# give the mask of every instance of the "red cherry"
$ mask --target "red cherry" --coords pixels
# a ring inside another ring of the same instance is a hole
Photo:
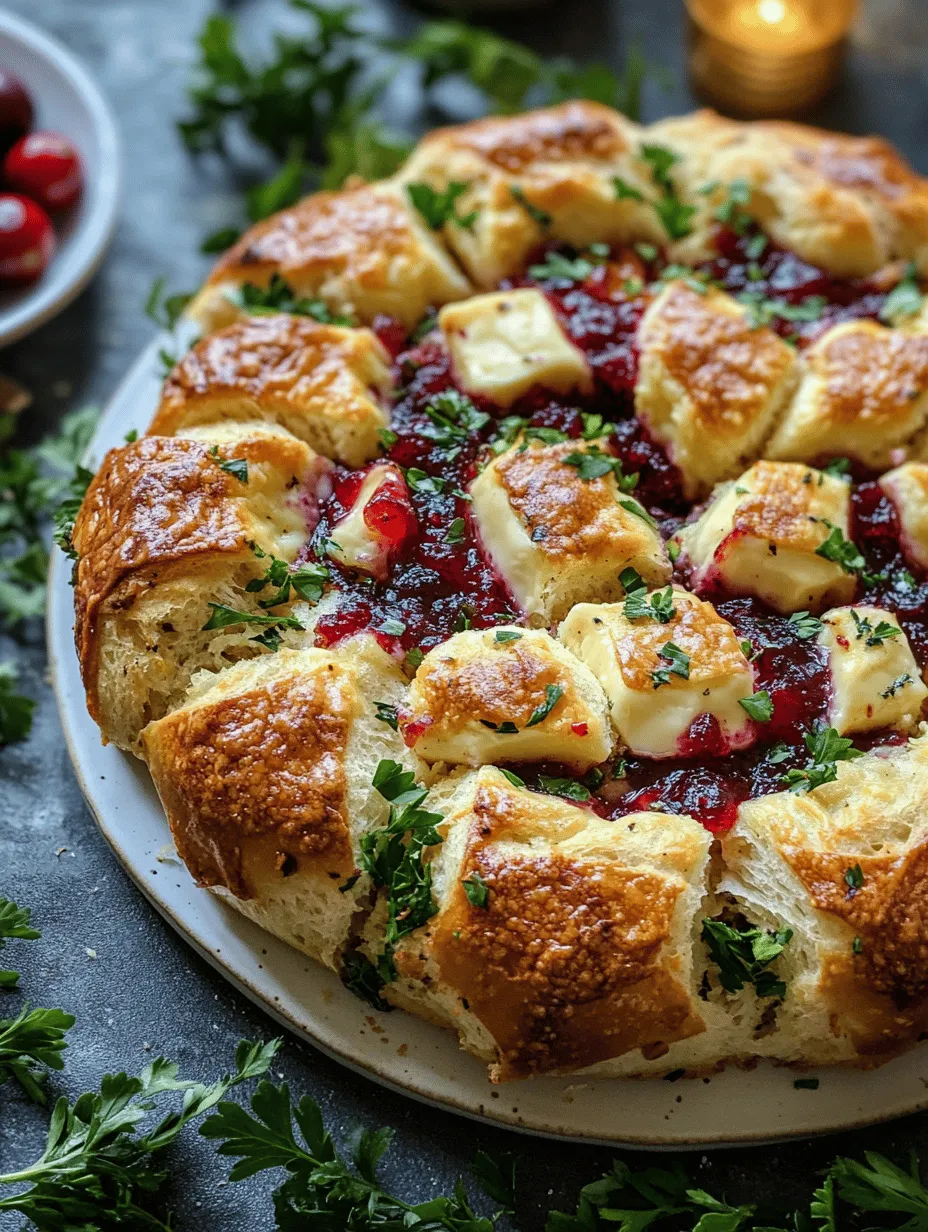
[[[20,78],[0,67],[0,145],[7,146],[30,129],[33,121],[33,104]]]
[[[81,193],[83,176],[79,155],[71,142],[57,133],[42,131],[26,134],[8,152],[3,163],[3,172],[7,185],[16,191],[27,194],[48,210],[60,210],[68,207],[76,201]]]
[[[34,281],[44,272],[53,254],[56,245],[55,236],[51,221],[41,206],[27,197],[0,192],[0,281],[27,283]]]

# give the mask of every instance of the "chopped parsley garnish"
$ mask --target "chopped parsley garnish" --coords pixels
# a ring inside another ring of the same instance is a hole
[[[617,200],[632,200],[640,202],[644,201],[644,196],[640,191],[629,184],[622,178],[618,176],[614,176],[612,182]]]
[[[451,181],[443,191],[436,190],[426,183],[407,183],[407,191],[413,205],[431,229],[437,231],[451,222],[466,230],[472,230],[480,211],[474,210],[462,216],[457,213],[457,200],[468,190],[469,182]]]
[[[669,237],[674,240],[685,238],[691,231],[691,221],[698,208],[683,202],[679,197],[670,175],[670,169],[679,159],[678,155],[666,147],[650,144],[641,144],[640,155],[649,165],[653,179],[662,192],[662,198],[654,204],[654,208]]]
[[[479,871],[475,871],[467,878],[462,880],[462,885],[469,903],[476,908],[487,910],[489,898],[489,887]]]
[[[525,781],[511,771],[500,767],[500,771],[510,784],[520,788],[525,787]]]
[[[526,724],[526,728],[533,727],[546,719],[562,696],[564,691],[562,686],[549,684],[545,688],[545,701],[536,707]]]
[[[869,619],[865,617],[860,617],[855,609],[851,607],[850,612],[856,631],[856,640],[865,639],[865,645],[869,647],[878,647],[885,641],[902,634],[901,627],[882,620],[874,627]]]
[[[225,604],[209,601],[208,606],[211,610],[211,615],[201,631],[215,630],[241,623],[248,624],[257,624],[285,629],[303,630],[304,626],[295,618],[290,616],[258,614],[235,609]]]
[[[637,484],[639,476],[637,472],[630,475],[624,475],[621,459],[605,452],[595,445],[591,445],[587,450],[571,452],[564,457],[563,462],[577,469],[581,479],[589,481],[603,477],[611,472],[614,476],[621,492],[630,493]]]
[[[852,952],[855,954],[861,954],[863,951],[863,941],[860,935],[856,935],[852,942]]]
[[[858,573],[865,568],[866,562],[856,545],[846,537],[841,529],[826,519],[821,519],[830,530],[826,540],[815,549],[815,554],[840,565],[843,570],[848,573]]]
[[[388,428],[377,428],[377,434],[384,449],[389,450],[398,441],[399,437],[396,432]]]
[[[603,416],[599,413],[581,412],[582,434],[583,439],[588,441],[599,438],[612,431],[612,426],[604,424]]]
[[[456,517],[450,524],[445,535],[445,542],[450,545],[456,545],[465,541],[466,523],[464,517]]]
[[[543,228],[549,228],[553,221],[551,215],[530,201],[526,196],[523,189],[517,185],[510,185],[510,192],[512,196],[537,224]]]
[[[423,431],[424,435],[442,448],[448,450],[450,458],[455,456],[471,434],[479,431],[490,421],[490,416],[477,408],[471,399],[455,390],[449,389],[433,396],[425,406],[425,413],[431,422]]]
[[[645,508],[637,501],[633,499],[623,499],[618,502],[621,508],[639,518],[653,529],[657,530],[657,524]],[[628,480],[632,479],[631,475]],[[635,478],[637,481],[637,474]]]
[[[774,710],[773,703],[768,691],[763,690],[755,693],[750,697],[739,699],[739,703],[752,719],[758,722],[768,722],[772,719]]]
[[[706,943],[711,961],[717,966],[720,985],[729,993],[738,993],[747,985],[752,986],[758,997],[782,999],[786,994],[786,983],[770,968],[792,939],[793,931],[785,927],[771,932],[745,923],[737,927],[721,920],[705,918],[703,922],[702,939]]]
[[[527,442],[536,440],[543,444],[550,445],[564,443],[569,439],[568,434],[558,429],[547,427],[526,427],[523,433],[523,448],[527,448]]]
[[[624,614],[627,620],[632,621],[648,618],[666,624],[673,618],[674,612],[672,586],[668,585],[664,591],[657,591],[648,597],[646,584],[635,569],[628,567],[621,572],[619,579],[625,592]]]
[[[405,653],[405,661],[407,665],[416,670],[425,657],[424,653],[420,647],[412,647]]]
[[[406,626],[405,622],[392,618],[386,618],[379,626],[375,626],[375,631],[391,636],[401,637],[406,631]]]
[[[884,699],[888,699],[895,696],[901,689],[914,682],[912,676],[908,673],[904,673],[897,677],[881,692],[880,696]]]
[[[811,759],[803,769],[793,768],[780,779],[794,792],[810,791],[822,785],[837,780],[837,762],[852,760],[863,755],[862,751],[855,748],[851,739],[840,735],[837,730],[819,722],[803,738]]]
[[[817,636],[823,626],[821,620],[813,616],[807,611],[798,611],[789,617],[788,622],[796,636],[803,640],[807,640]]]
[[[380,994],[386,983],[373,963],[359,951],[351,951],[345,956],[340,973],[341,981],[349,991],[378,1011],[385,1012],[392,1010],[393,1006],[384,1000]],[[338,889],[345,889],[344,885]]]
[[[749,322],[753,328],[769,327],[776,319],[797,323],[806,323],[818,321],[822,316],[827,304],[825,297],[816,295],[806,297],[797,305],[781,299],[771,298],[758,291],[747,290],[738,295],[739,302],[746,308]]]
[[[780,764],[791,756],[791,748],[782,741],[771,747],[767,756],[767,760],[769,764]]]
[[[682,550],[682,545],[676,539],[670,539],[666,545],[667,553],[672,564],[678,560]]]
[[[672,642],[668,641],[659,650],[659,656],[667,661],[667,666],[658,667],[651,674],[654,690],[669,683],[671,674],[679,676],[684,679],[689,679],[690,671],[690,656]]]
[[[747,208],[751,200],[751,188],[747,181],[739,178],[729,183],[725,198],[715,211],[715,220],[727,226],[739,236],[743,236],[754,220]]]
[[[493,453],[498,455],[514,444],[519,435],[525,427],[527,421],[522,417],[515,415],[509,415],[496,422],[494,434],[491,438],[489,444]]]
[[[248,464],[246,459],[223,459],[219,454],[217,445],[213,445],[209,451],[209,456],[223,472],[230,474],[244,484],[248,484]]]
[[[573,779],[565,777],[552,777],[540,775],[538,781],[541,789],[546,792],[579,802],[585,802],[590,799],[591,793],[583,784]]]
[[[408,485],[412,491],[433,494],[440,494],[446,486],[447,482],[444,478],[430,476],[419,468],[411,467],[405,471],[405,477]]]
[[[320,565],[304,565],[292,570],[286,561],[270,555],[270,563],[262,576],[249,581],[244,588],[247,593],[258,593],[270,585],[278,588],[276,593],[267,599],[259,601],[259,606],[266,609],[278,606],[289,601],[291,589],[303,600],[311,604],[318,603],[331,576],[327,567]],[[266,558],[267,554],[253,543],[252,549],[259,558]]]
[[[342,326],[351,326],[355,324],[354,318],[345,314],[333,313],[322,299],[309,297],[297,298],[285,279],[275,272],[272,276],[267,287],[261,287],[249,282],[244,283],[233,292],[229,292],[227,297],[249,315],[262,315],[278,313],[307,316],[321,323]]]
[[[494,637],[494,642],[503,644],[522,639],[522,633],[516,630],[501,629],[496,631]]]
[[[546,256],[544,262],[530,266],[528,272],[531,278],[541,281],[546,280],[553,280],[571,282],[582,282],[592,274],[594,266],[590,261],[582,257],[570,258],[556,252],[549,252]]]
[[[863,886],[865,878],[861,866],[859,862],[854,865],[847,868],[844,874],[844,880],[848,888],[848,897],[854,896]]]
[[[398,729],[398,710],[397,706],[381,702],[374,702],[376,718],[390,727],[396,732]]]
[[[918,284],[918,269],[913,261],[907,267],[905,274],[888,295],[879,313],[880,320],[885,324],[896,325],[920,312],[925,298]]]
[[[391,804],[388,821],[384,827],[362,835],[360,842],[360,867],[370,875],[374,886],[387,888],[388,916],[383,950],[377,962],[377,972],[386,983],[396,977],[392,951],[400,939],[428,921],[438,911],[433,898],[431,869],[424,859],[425,848],[442,843],[442,838],[436,827],[443,820],[441,815],[420,808],[427,795],[427,789],[416,785],[414,774],[392,760],[384,759],[379,763],[372,780],[374,788]]]
[[[633,245],[634,250],[642,260],[649,263],[655,261],[658,256],[658,250],[655,245],[645,242],[638,242]]]
[[[851,462],[849,458],[845,457],[836,457],[830,461],[827,465],[822,468],[823,473],[835,478],[847,478],[851,469]]]

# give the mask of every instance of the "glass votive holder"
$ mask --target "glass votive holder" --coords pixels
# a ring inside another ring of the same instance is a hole
[[[844,54],[846,36],[856,15],[857,0],[685,0],[689,16],[689,68],[693,88],[699,96],[729,115],[748,117],[786,116],[805,110],[821,98],[833,83]]]

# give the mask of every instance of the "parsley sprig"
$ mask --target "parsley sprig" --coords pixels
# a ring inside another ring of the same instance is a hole
[[[852,739],[840,735],[837,730],[819,722],[803,738],[811,759],[804,767],[791,769],[780,780],[795,793],[810,791],[822,785],[837,780],[837,763],[856,759],[863,755],[862,751],[854,748]]]
[[[425,406],[425,413],[430,422],[423,430],[424,435],[447,453],[448,458],[454,458],[472,435],[478,432],[491,420],[486,412],[480,411],[470,398],[456,390],[450,389],[434,395]]]
[[[601,478],[612,473],[621,492],[631,493],[637,485],[639,478],[638,471],[626,476],[620,459],[604,451],[594,444],[583,451],[574,451],[562,458],[564,463],[577,469],[580,478],[587,481]]]
[[[354,318],[349,314],[333,312],[322,299],[314,297],[298,297],[288,282],[278,273],[274,271],[267,286],[263,287],[247,281],[233,291],[228,292],[228,298],[246,314],[257,316],[282,313],[309,317],[323,324],[342,326],[351,326],[355,324]]]
[[[723,988],[730,993],[740,992],[746,985],[752,985],[757,996],[782,999],[786,994],[786,983],[770,968],[791,940],[793,934],[790,928],[767,931],[742,921],[730,923],[723,920],[705,918],[703,922],[702,934],[710,959],[717,968],[719,981]]]
[[[361,836],[360,867],[369,874],[375,887],[387,889],[388,918],[383,949],[375,966],[382,985],[396,978],[393,955],[396,944],[403,937],[428,921],[438,910],[433,898],[431,869],[424,859],[425,849],[443,842],[437,827],[443,816],[420,808],[428,793],[427,789],[416,785],[414,772],[406,770],[398,763],[385,758],[379,762],[372,781],[374,787],[391,805],[386,826]]]
[[[679,155],[670,149],[661,145],[643,143],[639,148],[640,157],[648,164],[653,180],[662,193],[661,198],[654,203],[654,209],[670,240],[682,240],[692,232],[691,223],[698,207],[684,202],[680,199],[670,173],[672,168],[679,160]]]
[[[451,181],[444,190],[437,190],[423,182],[407,183],[406,188],[411,202],[430,228],[436,231],[447,225],[452,223],[465,230],[472,230],[479,215],[479,210],[473,210],[464,215],[457,213],[457,200],[468,191],[469,183],[460,181]]]
[[[619,574],[619,580],[625,592],[624,615],[627,620],[652,619],[661,623],[670,623],[675,613],[673,598],[673,588],[669,584],[664,591],[656,591],[649,596],[647,584],[634,568],[628,567]]]

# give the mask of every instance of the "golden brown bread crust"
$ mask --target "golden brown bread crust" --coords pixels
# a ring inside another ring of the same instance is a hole
[[[670,935],[678,898],[685,887],[683,879],[628,866],[600,850],[598,857],[530,844],[532,839],[552,838],[553,826],[565,841],[582,833],[589,821],[583,810],[512,789],[496,771],[483,771],[466,818],[467,836],[455,883],[429,934],[427,949],[444,982],[457,993],[494,1039],[499,1057],[491,1072],[495,1081],[581,1068],[640,1047],[646,1055],[659,1055],[670,1043],[700,1033],[704,1027],[671,957],[660,954]],[[486,908],[472,905],[461,882],[479,873],[489,888]],[[422,962],[412,949],[396,959],[401,974],[415,974]],[[693,859],[684,842],[677,860]]]
[[[470,286],[425,228],[399,191],[389,186],[377,185],[317,193],[255,225],[221,257],[189,312],[213,329],[238,317],[238,310],[222,291],[249,281],[264,288],[276,272],[286,280],[299,296],[321,296],[331,308],[370,323],[379,312],[390,313],[412,328],[428,307],[466,296]]]
[[[229,416],[240,418],[265,418],[281,423],[326,456],[347,452],[341,440],[349,438],[351,457],[336,457],[353,465],[363,464],[372,445],[376,451],[376,429],[387,424],[378,404],[390,391],[389,354],[371,331],[323,325],[308,317],[279,313],[246,318],[202,339],[180,361],[166,380],[159,408],[149,428],[149,435],[174,435],[186,427]]]
[[[815,485],[809,478],[811,472],[808,467],[797,464],[759,462],[752,469],[752,491],[744,496],[738,506],[732,529],[733,536],[744,535],[761,540],[766,539],[778,544],[788,544],[797,551],[814,552],[828,535],[820,519],[809,515],[810,503],[815,493],[810,491]]]
[[[211,448],[203,443],[182,438],[148,437],[109,452],[90,486],[76,520],[72,538],[78,555],[75,585],[75,640],[91,714],[100,722],[100,703],[96,689],[100,618],[103,610],[130,608],[139,594],[193,561],[219,557],[253,559],[252,542],[268,543],[267,530],[252,516],[248,503],[260,487],[262,465],[291,476],[294,489],[305,477],[313,455],[304,444],[283,434],[244,440]],[[220,467],[220,462],[235,458],[250,463],[248,483]]]
[[[253,897],[254,889],[248,866],[270,860],[285,873],[298,871],[304,861],[325,875],[344,880],[354,865],[347,807],[344,756],[356,701],[346,669],[332,661],[322,671],[272,682],[256,689],[178,711],[147,728],[143,737],[150,770],[166,811],[177,850],[199,885],[224,887],[239,897]]]

